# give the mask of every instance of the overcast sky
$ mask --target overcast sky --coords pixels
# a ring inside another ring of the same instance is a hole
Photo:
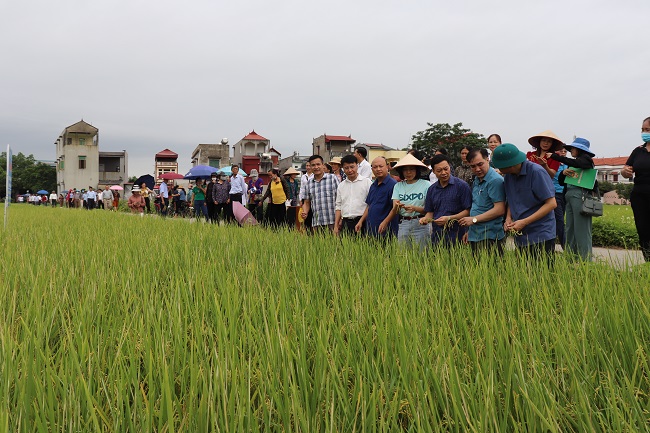
[[[153,155],[166,147],[178,153],[181,172],[189,169],[191,153],[198,143],[216,143],[225,136],[233,144],[254,129],[286,157],[293,151],[310,154],[312,138],[322,134],[351,135],[359,142],[380,143],[399,148],[409,145],[412,134],[427,127],[426,123],[457,123],[483,134],[500,133],[504,140],[528,151],[527,137],[550,128],[566,142],[576,135],[589,139],[598,157],[626,155],[641,142],[639,134],[643,118],[650,116],[650,0],[597,1],[351,1],[172,1],[102,0],[90,1],[0,0],[0,139],[17,153],[33,154],[38,159],[56,159],[54,142],[63,129],[82,118],[100,129],[100,151],[128,150],[130,176],[153,172]]]

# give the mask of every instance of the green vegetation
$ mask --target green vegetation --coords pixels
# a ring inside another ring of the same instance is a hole
[[[634,223],[634,217],[630,206],[604,205],[603,217],[593,218],[593,238],[592,242],[594,246],[609,247],[615,247],[631,249],[639,249],[638,237]]]
[[[28,191],[33,192],[43,189],[50,191],[56,189],[56,171],[55,167],[36,161],[33,155],[26,156],[20,152],[12,156],[12,198],[17,194],[22,194]],[[6,193],[6,178],[7,156],[5,151],[0,154],[0,197],[5,197]]]
[[[425,255],[390,246],[250,228],[224,227],[108,212],[54,209],[12,205],[9,230],[2,232],[0,336],[0,425],[4,431],[345,431],[642,431],[650,429],[650,309],[647,302],[648,266],[619,271],[600,264],[577,265],[558,257],[551,272],[542,263],[526,262],[510,251],[501,261],[486,256],[476,265],[467,249]]]

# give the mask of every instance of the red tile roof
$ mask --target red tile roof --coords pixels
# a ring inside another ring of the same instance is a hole
[[[595,166],[613,165],[624,165],[629,157],[611,157],[609,158],[593,158],[593,161]]]
[[[164,149],[164,150],[156,154],[155,157],[168,158],[177,158],[178,156],[178,154],[168,149]]]
[[[357,141],[349,136],[341,136],[329,135],[325,135],[325,140],[326,142],[333,141],[345,141],[353,143]]]
[[[268,139],[258,134],[253,130],[248,134],[248,135],[243,138],[243,140],[261,140],[268,141]]]

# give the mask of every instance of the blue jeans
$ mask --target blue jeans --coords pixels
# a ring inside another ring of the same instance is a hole
[[[202,213],[207,221],[208,218],[208,214],[207,209],[205,205],[204,200],[196,200],[195,198],[194,202],[194,206],[195,214],[197,218],[199,217],[201,212]]]
[[[414,246],[418,246],[420,250],[424,250],[430,243],[429,225],[421,225],[419,222],[419,218],[415,218],[410,220],[402,219],[399,224],[398,235],[398,242],[406,245],[410,247]]]

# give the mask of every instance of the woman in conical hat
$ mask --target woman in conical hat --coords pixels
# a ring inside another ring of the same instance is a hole
[[[540,165],[545,169],[551,178],[554,178],[560,165],[561,164],[557,161],[549,159],[552,154],[563,147],[563,143],[551,130],[547,130],[539,134],[530,137],[528,141],[534,149],[526,154],[527,159]]]
[[[420,225],[419,221],[424,215],[424,205],[427,192],[431,185],[429,181],[419,178],[429,170],[427,166],[411,154],[407,154],[393,167],[393,171],[398,173],[401,181],[394,186],[392,195],[393,207],[389,216],[399,217],[398,242],[416,246],[423,250],[430,242],[429,225]]]

